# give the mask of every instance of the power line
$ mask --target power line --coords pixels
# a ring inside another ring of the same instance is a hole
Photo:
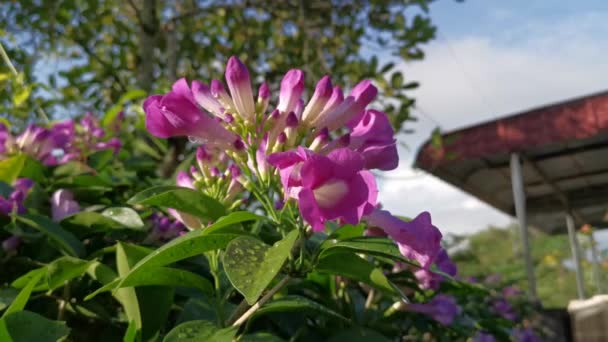
[[[444,35],[438,30],[437,32],[437,36],[446,46],[454,61],[469,84],[470,88],[475,92],[476,92],[479,98],[484,105],[489,108],[490,111],[496,114],[499,114],[496,110],[487,99],[484,95],[482,91],[478,88],[470,75],[464,65],[458,57],[448,40],[446,36]]]

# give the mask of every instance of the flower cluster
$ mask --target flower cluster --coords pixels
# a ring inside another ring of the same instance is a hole
[[[12,213],[16,213],[21,214],[25,212],[25,208],[23,203],[29,191],[30,191],[34,184],[32,180],[25,178],[21,178],[16,180],[13,184],[13,190],[7,199],[0,195],[0,215],[8,215]]]
[[[226,87],[220,80],[212,80],[208,85],[198,81],[178,80],[167,94],[150,96],[142,105],[146,115],[146,127],[151,134],[161,138],[184,136],[202,144],[197,153],[197,167],[178,176],[178,185],[200,189],[227,203],[239,203],[239,196],[246,191],[256,196],[268,211],[284,208],[288,203],[295,203],[302,219],[315,231],[323,231],[327,221],[352,224],[363,222],[393,239],[404,256],[418,262],[419,268],[416,274],[429,287],[435,287],[442,277],[432,272],[432,265],[453,276],[457,271],[440,244],[442,234],[432,223],[429,213],[423,213],[410,222],[406,222],[386,211],[379,209],[377,184],[371,170],[391,170],[398,166],[398,157],[394,132],[386,113],[367,108],[377,95],[377,89],[369,80],[359,82],[346,96],[341,87],[332,85],[329,75],[321,78],[308,102],[302,99],[304,92],[304,72],[297,69],[289,70],[282,79],[276,107],[271,107],[271,93],[268,85],[262,82],[255,99],[248,69],[237,57],[230,57],[225,74]],[[190,228],[201,227],[201,222],[182,213],[173,212],[174,216]],[[279,185],[281,194],[271,198],[279,203],[274,208],[263,197]]]
[[[150,232],[147,238],[146,237],[146,242],[158,242],[162,243],[184,234],[186,231],[185,227],[180,221],[172,220],[166,216],[161,213],[153,213],[149,218],[151,226]]]
[[[121,146],[120,140],[116,138],[105,139],[106,133],[92,113],[87,113],[77,124],[73,119],[53,124],[48,128],[30,124],[22,133],[14,136],[6,125],[0,123],[0,158],[22,152],[26,154],[48,166],[57,165],[71,161],[81,159],[90,152],[111,149],[117,154]]]

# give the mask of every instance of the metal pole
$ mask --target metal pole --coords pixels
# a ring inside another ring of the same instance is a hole
[[[537,301],[536,283],[532,259],[531,255],[530,244],[527,225],[526,206],[526,198],[524,190],[524,184],[521,165],[519,155],[516,153],[512,153],[510,161],[511,173],[511,179],[516,215],[519,222],[520,232],[520,236],[522,243],[524,259],[528,281],[528,292],[529,298],[533,301]]]
[[[597,294],[601,294],[603,289],[602,288],[602,283],[601,274],[599,268],[599,260],[596,242],[593,235],[593,230],[589,235],[589,240],[592,256],[592,267],[593,273]]]
[[[580,254],[580,250],[576,234],[573,217],[570,212],[566,212],[566,221],[570,244],[572,256],[574,261],[575,272],[576,278],[577,291],[579,299],[584,299],[585,297],[584,291],[583,272],[581,265]]]

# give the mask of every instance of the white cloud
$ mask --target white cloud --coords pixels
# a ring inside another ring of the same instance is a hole
[[[443,35],[426,49],[427,57],[424,61],[401,66],[407,78],[421,81],[422,87],[414,93],[420,108],[440,122],[443,130],[449,130],[473,124],[549,103],[608,89],[608,41],[607,12],[577,14],[548,22],[526,22],[514,27],[510,27],[499,35],[489,36],[481,32],[477,35],[462,37],[447,37]],[[510,219],[470,196],[431,176],[420,175],[409,167],[418,148],[428,136],[434,125],[430,120],[419,114],[420,121],[411,126],[418,132],[401,138],[410,146],[410,151],[401,150],[402,161],[399,169],[387,175],[396,179],[382,181],[380,197],[385,207],[399,214],[411,216],[423,210],[430,211],[437,226],[446,231],[461,233],[479,230],[490,224],[505,225]]]

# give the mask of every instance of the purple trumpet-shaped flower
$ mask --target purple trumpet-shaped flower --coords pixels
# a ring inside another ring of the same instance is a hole
[[[406,257],[418,261],[423,268],[428,268],[432,263],[441,250],[440,242],[442,237],[440,232],[431,222],[431,216],[427,211],[420,214],[413,220],[409,222],[404,221],[399,218],[394,216],[387,211],[375,209],[367,218],[368,225],[372,227],[377,227],[383,229],[397,244],[401,252]]]
[[[536,342],[540,341],[539,337],[538,337],[531,327],[527,327],[526,328],[516,329],[513,330],[512,334],[518,342]]]
[[[361,153],[365,159],[367,169],[393,170],[398,166],[399,160],[393,129],[386,114],[382,112],[374,110],[367,110],[361,118],[353,128],[350,134],[350,145],[349,147]]]
[[[322,231],[327,220],[339,220],[344,223],[355,224],[359,223],[362,217],[371,212],[376,204],[378,190],[374,178],[370,171],[364,170],[364,161],[360,154],[348,149],[338,149],[333,151],[326,156],[315,154],[300,147],[297,152],[276,153],[268,157],[269,163],[279,168],[283,184],[288,186],[284,189],[287,195],[298,200],[301,216],[317,231]],[[287,170],[291,170],[288,175]]]
[[[73,193],[65,189],[61,189],[54,192],[51,198],[51,207],[52,217],[53,221],[58,222],[62,220],[66,217],[70,216],[81,211],[81,209],[79,205],[74,199]]]
[[[26,209],[23,203],[29,191],[33,186],[34,182],[29,179],[25,178],[21,178],[16,180],[13,184],[13,190],[8,198],[0,197],[0,215],[8,215],[14,212],[21,214],[25,213]]]
[[[18,248],[21,243],[21,238],[15,235],[12,235],[12,236],[2,241],[2,248],[5,254],[10,255],[16,254]]]
[[[422,268],[414,270],[414,275],[418,280],[422,288],[429,289],[438,289],[440,284],[444,279],[443,275],[436,273],[432,271],[427,268]],[[439,271],[440,271],[453,277],[457,274],[457,268],[455,264],[451,261],[446,251],[442,248],[437,255],[433,261],[437,267]]]
[[[478,332],[477,333],[473,338],[473,342],[495,342],[495,338],[491,334],[484,332],[480,332],[482,331]]]
[[[319,128],[327,127],[331,131],[344,126],[349,123],[348,127],[354,127],[353,123],[360,121],[360,116],[363,112],[366,106],[374,99],[377,94],[377,88],[372,85],[370,81],[362,81],[353,88],[352,92],[340,104],[330,109],[325,109],[312,121],[312,126]]]
[[[172,91],[164,95],[155,95],[148,97],[144,103],[143,107],[146,114],[146,127],[150,133],[161,138],[166,138],[174,136],[189,136],[211,144],[220,145],[230,147],[238,140],[237,136],[231,133],[213,118],[200,110],[196,104],[186,80],[182,78],[173,85]]]
[[[457,304],[455,298],[447,295],[439,294],[434,297],[429,303],[423,304],[411,304],[406,307],[406,310],[417,312],[427,315],[444,325],[451,325],[455,317],[461,312],[461,308]]]
[[[182,212],[172,208],[170,208],[166,211],[177,220],[183,224],[190,230],[197,229],[202,227],[201,221],[195,216],[188,213]],[[193,189],[195,189],[194,182],[190,176],[184,171],[180,171],[177,176],[176,183],[178,186]]]
[[[224,109],[217,99],[212,95],[209,87],[199,81],[194,80],[192,83],[192,90],[193,96],[197,104],[210,113],[220,118],[224,118]]]
[[[492,306],[492,307],[496,313],[497,313],[504,318],[511,321],[515,321],[517,319],[517,315],[510,303],[505,299],[501,298],[497,298],[499,299],[494,300]]]
[[[324,76],[317,84],[313,95],[309,102],[304,109],[302,116],[302,121],[306,124],[311,123],[324,108],[332,96],[333,90],[331,80],[329,76]]]
[[[234,56],[229,58],[226,68],[225,77],[234,104],[238,113],[247,120],[253,122],[255,119],[255,108],[249,72],[246,66],[236,57]]]
[[[304,90],[304,72],[297,69],[291,69],[286,73],[281,82],[279,100],[277,108],[281,113],[288,113],[293,111],[298,101],[299,101]]]
[[[159,213],[155,213],[149,218],[152,222],[152,227],[150,233],[146,239],[147,241],[164,242],[171,240],[181,235],[186,232],[184,225],[178,221],[172,221],[167,217]]]

